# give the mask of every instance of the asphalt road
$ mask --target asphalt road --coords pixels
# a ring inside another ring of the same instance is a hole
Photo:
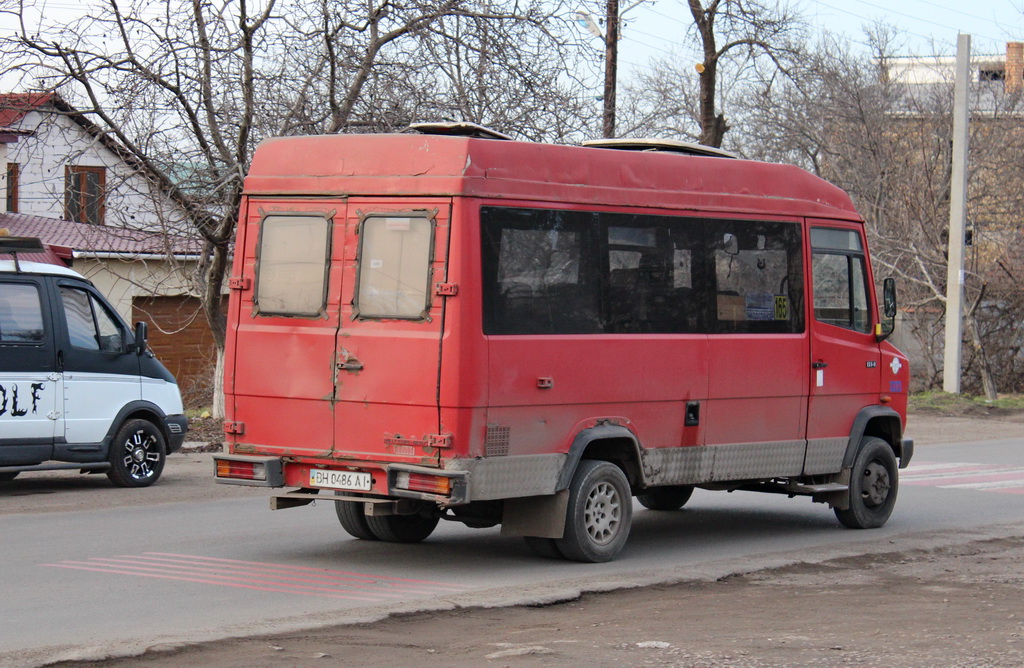
[[[123,504],[95,509],[0,514],[0,550],[4,566],[0,620],[0,666],[31,666],[59,659],[88,658],[139,652],[148,647],[381,618],[390,612],[559,600],[575,596],[581,590],[600,590],[687,579],[711,578],[799,561],[816,561],[886,549],[940,544],[952,535],[981,537],[1019,530],[1024,514],[1024,428],[1018,438],[919,446],[912,467],[904,471],[896,512],[884,529],[858,532],[842,528],[828,508],[805,499],[746,493],[697,492],[682,512],[660,513],[636,508],[629,544],[617,562],[593,565],[538,559],[518,539],[500,537],[498,529],[476,530],[445,522],[425,544],[397,545],[353,540],[339,528],[330,503],[272,513],[263,494],[237,494],[178,503],[143,504],[141,496],[122,496]],[[82,507],[90,502],[90,489],[73,491]]]

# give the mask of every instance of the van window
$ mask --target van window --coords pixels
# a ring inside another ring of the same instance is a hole
[[[70,343],[77,348],[117,353],[124,352],[124,342],[122,329],[113,317],[94,296],[84,290],[61,286],[61,293]]]
[[[324,311],[326,304],[331,222],[328,218],[318,215],[269,214],[261,221],[254,300],[261,315],[272,315],[317,317]]]
[[[800,224],[718,220],[616,213],[485,207],[481,211],[484,283],[484,332],[488,334],[699,333],[786,333],[803,331],[803,279]]]
[[[425,317],[429,302],[429,291],[433,246],[434,224],[432,219],[422,214],[370,214],[361,222],[357,285],[355,304],[359,318],[376,318],[420,319]]]
[[[800,229],[798,224],[748,221],[709,221],[709,234],[712,240],[716,294],[714,303],[715,323],[713,331],[721,333],[793,333],[803,331],[803,278]]]
[[[0,343],[41,343],[44,339],[44,332],[42,314],[38,290],[36,285],[0,283]]]
[[[867,275],[862,243],[856,231],[830,228],[812,228],[814,303],[815,319],[824,323],[866,333],[870,332],[872,323],[867,294]]]

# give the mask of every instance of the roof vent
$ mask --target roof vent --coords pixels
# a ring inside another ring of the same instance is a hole
[[[736,154],[720,149],[699,144],[667,139],[619,138],[614,139],[602,139],[585,141],[581,144],[586,147],[603,148],[623,150],[678,153],[691,155],[732,158],[739,158]]]
[[[410,125],[409,129],[425,134],[455,136],[463,136],[488,139],[512,140],[512,137],[488,128],[473,123],[465,122],[430,122],[428,123],[415,123]]]

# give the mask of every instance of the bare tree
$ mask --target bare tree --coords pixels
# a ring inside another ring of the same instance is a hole
[[[230,259],[244,176],[256,143],[271,135],[388,129],[417,119],[415,114],[441,108],[436,97],[432,105],[408,106],[400,101],[424,97],[413,85],[427,83],[425,69],[436,63],[415,60],[427,44],[445,40],[465,52],[492,48],[493,72],[515,64],[515,40],[530,34],[558,59],[566,50],[558,32],[561,22],[537,2],[342,0],[158,0],[93,0],[72,23],[31,24],[33,5],[22,0],[0,0],[0,10],[21,19],[21,30],[0,42],[6,74],[21,72],[43,90],[58,90],[122,145],[185,208],[185,221],[166,221],[168,227],[198,235],[205,247],[197,289],[218,350],[216,380],[220,381],[226,332],[224,283]],[[506,79],[505,100],[517,88],[559,85],[549,66],[543,79]],[[475,24],[475,45],[448,28],[456,22]],[[477,119],[492,118],[496,105],[478,107]],[[548,94],[537,92],[531,108],[540,107]],[[452,109],[453,115],[472,111],[464,102]],[[571,99],[571,91],[555,91],[560,99]],[[487,26],[496,26],[491,34],[480,33]],[[476,90],[482,104],[488,93]],[[214,413],[220,416],[222,407],[215,402]],[[214,402],[223,401],[219,386]]]
[[[688,44],[691,51],[682,46],[668,57],[652,61],[651,67],[627,84],[622,116],[627,132],[687,138],[709,146],[721,147],[727,132],[735,121],[727,118],[724,108],[732,108],[737,116],[743,113],[746,99],[764,97],[764,91],[772,87],[778,77],[788,77],[788,73],[798,66],[806,27],[802,20],[783,5],[755,0],[686,0],[693,22]],[[738,146],[744,143],[743,137],[735,140]]]
[[[952,128],[952,80],[917,85],[901,80],[893,67],[895,31],[878,25],[869,32],[870,54],[852,53],[847,44],[827,38],[782,87],[752,109],[748,121],[762,140],[758,157],[794,162],[804,165],[850,192],[866,221],[872,238],[876,271],[900,278],[902,303],[920,354],[913,357],[924,364],[914,373],[922,387],[935,387],[941,380],[942,316],[945,308]],[[1017,282],[1024,271],[1024,238],[1016,222],[1024,215],[1024,199],[1016,185],[1024,175],[1019,157],[1024,151],[1021,94],[1008,94],[998,80],[973,85],[968,204],[971,242],[966,255],[966,309],[965,388],[995,397],[997,386],[1012,392],[1023,385],[1021,317],[1024,304]]]

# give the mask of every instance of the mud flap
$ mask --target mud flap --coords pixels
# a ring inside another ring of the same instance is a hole
[[[564,490],[553,495],[517,498],[505,500],[501,528],[501,536],[528,536],[560,539],[564,534],[568,501],[568,490]]]

